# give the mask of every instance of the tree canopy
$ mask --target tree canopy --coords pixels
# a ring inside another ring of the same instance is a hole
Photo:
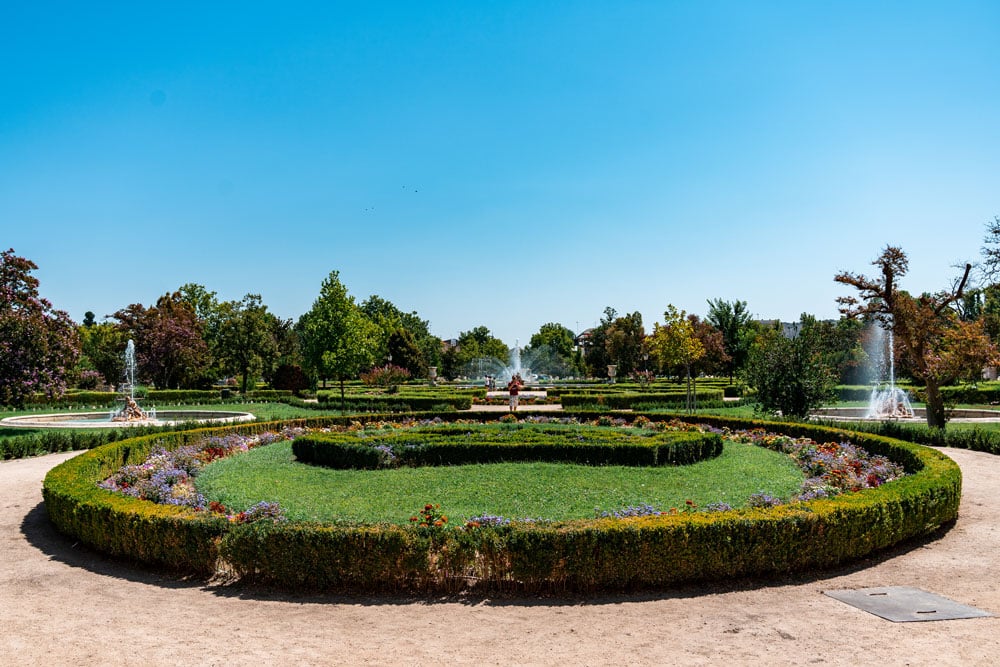
[[[39,268],[34,263],[15,254],[12,248],[0,254],[0,405],[22,406],[32,394],[41,393],[51,397],[61,395],[67,387],[68,379],[79,357],[79,340],[76,327],[66,312],[54,308],[49,301],[39,296],[39,282],[31,273]]]
[[[303,315],[298,324],[304,360],[307,368],[314,376],[322,379],[331,378],[339,380],[342,400],[344,396],[344,383],[347,379],[358,377],[361,371],[366,370],[374,364],[381,334],[381,329],[362,312],[341,282],[337,271],[332,271],[322,284],[320,292],[310,311]]]
[[[942,386],[973,373],[978,374],[985,365],[997,362],[997,350],[986,334],[982,320],[963,321],[951,306],[962,298],[972,267],[968,263],[954,288],[933,294],[925,293],[917,298],[899,288],[898,281],[908,272],[908,259],[901,247],[887,246],[871,264],[879,268],[879,275],[873,277],[847,272],[836,274],[835,281],[856,288],[858,295],[837,298],[843,313],[850,317],[872,315],[890,329],[914,379],[925,384],[928,426],[943,428],[946,422],[944,400],[940,390]]]

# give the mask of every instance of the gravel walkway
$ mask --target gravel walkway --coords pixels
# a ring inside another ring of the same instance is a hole
[[[959,450],[944,450],[962,466],[966,487],[958,523],[937,536],[868,562],[811,577],[681,589],[658,594],[581,599],[469,600],[397,600],[319,596],[295,597],[242,588],[217,587],[138,568],[95,554],[55,532],[46,517],[39,489],[46,470],[73,455],[64,454],[0,463],[0,665],[255,665],[372,664],[801,665],[994,665],[1000,652],[1000,618],[891,624],[821,594],[822,590],[896,585],[917,587],[1000,614],[1000,529],[1000,457]]]

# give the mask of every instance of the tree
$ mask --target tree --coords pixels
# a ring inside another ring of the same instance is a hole
[[[730,357],[727,368],[731,384],[737,373],[742,370],[745,365],[756,333],[750,313],[747,309],[747,303],[743,301],[726,302],[721,299],[712,300],[708,300],[709,312],[705,320],[721,332],[725,353]]]
[[[339,273],[333,270],[322,283],[320,294],[309,311],[300,318],[300,337],[304,360],[309,370],[314,376],[324,379],[331,377],[339,381],[342,404],[345,397],[345,383],[347,379],[358,377],[361,371],[369,368],[374,364],[380,333],[380,328],[362,312],[339,279]]]
[[[601,378],[608,377],[608,365],[614,363],[610,360],[606,346],[608,329],[617,317],[617,311],[609,306],[604,309],[604,314],[598,326],[590,330],[590,334],[586,341],[584,362],[591,376]]]
[[[799,335],[795,338],[786,338],[778,328],[764,330],[758,335],[752,348],[744,372],[745,382],[756,390],[756,401],[761,411],[786,417],[804,418],[813,410],[832,398],[835,381],[833,372],[823,361],[815,337]]]
[[[12,248],[0,254],[0,404],[21,407],[33,393],[43,393],[50,397],[61,395],[66,390],[68,377],[74,368],[80,353],[77,329],[66,312],[54,309],[49,301],[39,296],[38,289],[39,281],[30,274],[38,268],[32,261],[15,255]]]
[[[725,349],[724,340],[721,332],[708,322],[701,320],[696,314],[688,314],[688,319],[691,324],[693,336],[700,342],[705,351],[704,355],[692,364],[692,370],[695,377],[704,374],[715,374],[721,371],[728,370],[731,359]]]
[[[113,323],[109,322],[102,322],[88,327],[84,326],[79,329],[82,357],[95,370],[100,373],[106,383],[115,384],[124,376],[124,353],[129,336]]]
[[[643,326],[641,313],[637,311],[615,319],[607,328],[605,332],[605,345],[609,362],[617,366],[617,372],[623,376],[628,376],[643,366],[640,362],[643,352],[642,344],[646,336]]]
[[[472,368],[473,364],[479,359],[492,359],[505,366],[509,360],[510,354],[508,346],[501,340],[493,336],[489,329],[485,326],[478,326],[469,331],[460,332],[458,339],[457,361],[460,368],[465,369],[467,373],[476,372],[479,368]]]
[[[544,374],[552,376],[565,376],[575,374],[581,370],[576,365],[574,336],[572,331],[559,323],[546,323],[541,326],[538,332],[532,335],[529,344],[522,353],[522,357],[530,360],[529,366],[537,374]]]
[[[150,380],[159,388],[187,388],[203,382],[211,360],[208,347],[203,338],[202,324],[192,306],[182,298],[180,291],[161,296],[153,307],[146,308],[140,304],[132,304],[114,314],[120,330],[135,342],[137,363],[140,377]]]
[[[402,329],[408,332],[413,342],[420,351],[422,360],[414,362],[412,368],[407,368],[416,377],[426,377],[428,366],[438,366],[440,359],[440,340],[430,333],[428,321],[420,318],[416,311],[403,312],[392,303],[376,295],[372,295],[361,304],[360,308],[371,320],[378,324],[383,334],[377,356],[380,360],[386,361],[389,353],[388,346],[388,339],[395,332]]]
[[[801,328],[800,335],[806,335],[814,338],[824,363],[834,371],[840,384],[864,384],[867,380],[865,374],[868,363],[868,356],[862,344],[862,335],[868,323],[862,320],[842,317],[836,321],[819,321],[814,316],[804,313],[800,317]]]
[[[914,378],[925,385],[927,421],[929,427],[944,428],[947,422],[941,386],[979,371],[986,365],[997,362],[997,350],[986,334],[982,321],[963,322],[951,306],[962,297],[972,266],[967,264],[961,277],[951,290],[915,297],[898,288],[898,280],[908,272],[908,260],[902,249],[888,245],[873,263],[880,271],[880,276],[872,278],[847,272],[837,274],[835,281],[856,288],[860,297],[838,297],[842,312],[849,317],[873,315],[894,334],[894,339]]]
[[[272,315],[267,312],[267,306],[262,304],[260,295],[248,294],[240,301],[225,302],[220,309],[220,320],[218,334],[218,350],[219,360],[226,371],[240,375],[241,379],[241,393],[246,394],[250,376],[260,374],[265,367],[273,367],[278,354],[278,347],[273,335]]]
[[[664,313],[664,324],[654,323],[654,331],[646,342],[647,348],[657,361],[660,367],[668,370],[679,367],[684,369],[686,381],[686,409],[693,410],[696,405],[696,382],[692,382],[692,366],[705,355],[705,348],[696,334],[694,325],[683,310],[679,311],[670,303]]]
[[[428,376],[428,369],[423,352],[417,345],[411,332],[404,328],[398,328],[389,335],[387,343],[388,359],[392,365],[405,369],[410,376],[420,378]]]

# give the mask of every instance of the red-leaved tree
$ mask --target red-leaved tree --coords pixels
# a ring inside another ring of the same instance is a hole
[[[30,274],[38,268],[32,261],[15,255],[12,248],[0,254],[0,404],[21,407],[32,394],[40,393],[52,397],[63,394],[67,386],[67,378],[79,358],[79,341],[75,325],[64,311],[54,309],[49,301],[39,296],[38,289],[39,281]]]

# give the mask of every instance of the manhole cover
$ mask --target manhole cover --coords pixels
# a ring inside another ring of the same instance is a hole
[[[894,622],[906,622],[963,619],[994,616],[986,611],[958,603],[943,597],[913,587],[882,587],[851,590],[851,589],[824,591],[826,595],[873,614]]]

